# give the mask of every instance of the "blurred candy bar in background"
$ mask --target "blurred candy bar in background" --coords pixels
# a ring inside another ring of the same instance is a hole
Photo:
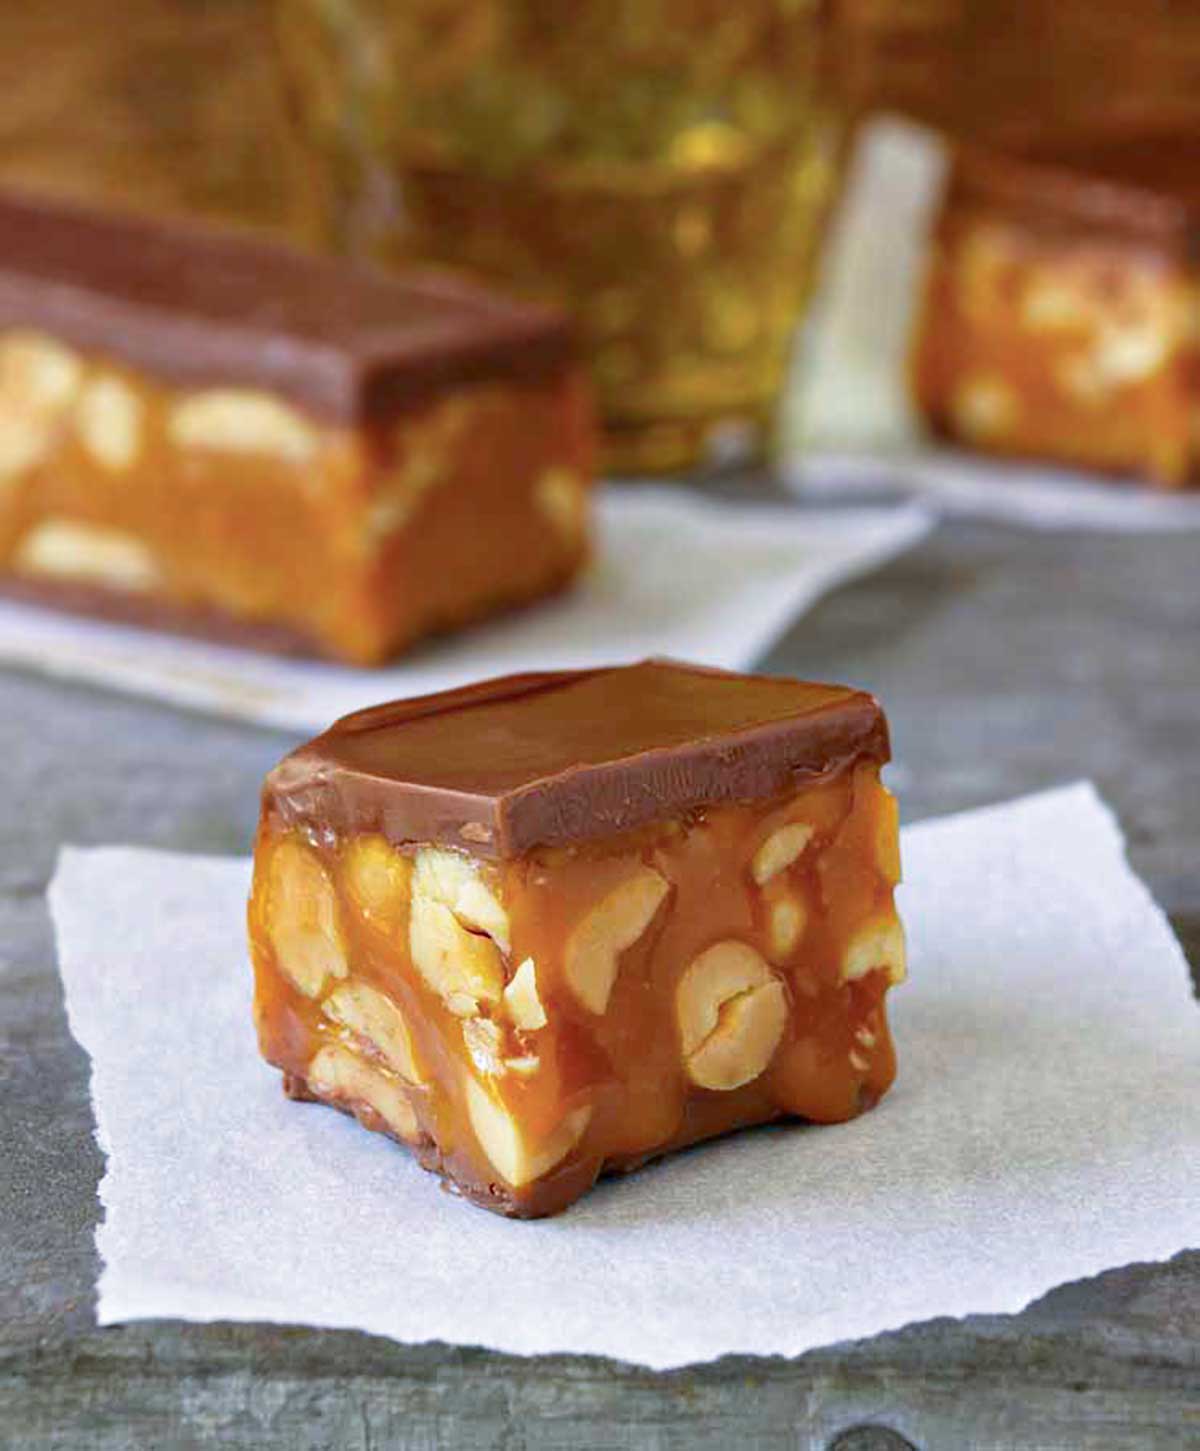
[[[1166,488],[1183,488],[1200,477],[1195,419],[1200,408],[1200,269],[1195,261],[1200,230],[1200,133],[1189,120],[1141,116],[960,147],[933,238],[913,376],[916,400],[933,431],[957,443],[995,453],[1056,460],[1079,467],[1140,475]]]
[[[586,559],[592,417],[561,315],[504,301],[462,282],[351,267],[273,244],[177,223],[138,220],[0,196],[0,589],[40,601],[374,665],[422,636],[561,588]]]

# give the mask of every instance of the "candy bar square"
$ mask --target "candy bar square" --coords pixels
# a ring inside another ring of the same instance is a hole
[[[592,434],[588,404],[561,315],[428,274],[392,275],[311,257],[280,245],[165,223],[115,217],[0,196],[0,591],[39,602],[363,664],[381,663],[421,637],[563,588],[585,563]]]
[[[936,219],[913,353],[911,379],[914,400],[932,435],[981,451],[1016,458],[1044,459],[1094,471],[1131,475],[1166,490],[1193,487],[1200,481],[1200,452],[1195,420],[1200,364],[1195,317],[1198,281],[1196,240],[1200,233],[1192,128],[1161,120],[1127,118],[959,147]]]
[[[885,718],[872,696],[849,689],[650,661],[619,668],[515,676],[352,714],[285,759],[265,781],[249,918],[259,1045],[293,1097],[328,1102],[411,1147],[420,1162],[477,1203],[512,1217],[559,1213],[604,1174],[632,1170],[674,1149],[745,1126],[791,1117],[834,1124],[875,1105],[895,1076],[884,995],[904,974],[904,937],[892,900],[899,873],[897,810],[879,775],[889,751]]]

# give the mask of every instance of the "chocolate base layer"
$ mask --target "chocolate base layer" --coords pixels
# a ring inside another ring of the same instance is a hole
[[[158,595],[108,589],[100,585],[0,574],[0,597],[69,615],[87,617],[157,633],[196,639],[257,653],[338,664],[348,668],[374,668],[348,662],[326,648],[320,640],[292,626],[265,621],[255,621],[209,606],[180,604]],[[544,599],[566,590],[575,582],[576,572],[572,567],[539,588],[534,596],[498,602],[481,601],[466,612],[421,630],[421,640],[436,641],[439,634],[449,633],[479,618],[497,618],[534,608]],[[393,654],[401,654],[411,643],[401,640]],[[382,659],[379,669],[391,662]]]
[[[294,627],[244,619],[211,607],[181,605],[157,596],[114,590],[97,585],[0,574],[0,597],[71,615],[87,616],[151,631],[165,632],[256,651],[296,657],[324,658],[318,642]]]
[[[588,1174],[583,1185],[578,1184],[578,1170],[573,1171],[571,1193],[552,1195],[549,1191],[556,1180],[552,1177],[539,1184],[537,1196],[522,1200],[503,1184],[466,1182],[453,1174],[435,1142],[426,1134],[414,1142],[397,1135],[374,1108],[364,1102],[333,1102],[312,1091],[303,1076],[284,1071],[282,1075],[282,1089],[285,1096],[293,1101],[319,1104],[353,1117],[366,1129],[384,1135],[409,1152],[423,1170],[440,1178],[443,1189],[506,1218],[527,1219],[547,1217],[560,1212],[589,1188],[595,1177],[594,1172]]]
[[[422,1169],[441,1178],[443,1189],[506,1218],[528,1220],[550,1217],[565,1211],[601,1179],[626,1176],[650,1167],[671,1156],[730,1133],[780,1124],[800,1126],[810,1122],[780,1110],[764,1112],[759,1107],[733,1112],[717,1098],[710,1102],[710,1112],[689,1118],[674,1137],[646,1153],[624,1156],[598,1165],[587,1161],[569,1166],[536,1182],[523,1197],[501,1183],[465,1181],[454,1174],[435,1143],[426,1134],[414,1143],[399,1137],[370,1105],[363,1103],[334,1103],[311,1091],[304,1077],[284,1071],[282,1075],[282,1091],[292,1101],[317,1103],[353,1117],[366,1129],[383,1134],[410,1153]],[[875,1106],[877,1096],[863,1097],[859,1110],[864,1112]]]

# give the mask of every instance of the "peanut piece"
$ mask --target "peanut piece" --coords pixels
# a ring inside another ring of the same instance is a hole
[[[1027,283],[1021,297],[1020,312],[1022,324],[1028,331],[1039,332],[1044,331],[1075,330],[1089,326],[1092,320],[1092,312],[1077,290],[1057,282],[1052,277],[1034,278]]]
[[[524,1078],[532,1077],[538,1070],[540,1066],[540,1057],[536,1055],[524,1055],[519,1057],[508,1058],[504,1060],[504,1066],[507,1071]]]
[[[161,573],[151,553],[143,543],[127,533],[51,516],[22,536],[13,565],[22,573],[91,583],[117,590],[133,592],[147,592],[161,583]]]
[[[349,1050],[339,1046],[326,1046],[316,1054],[309,1066],[307,1078],[311,1092],[348,1107],[364,1105],[380,1118],[395,1135],[409,1142],[416,1140],[420,1132],[417,1116],[401,1084],[370,1066]]]
[[[772,956],[777,960],[789,957],[798,944],[807,925],[807,912],[803,903],[796,898],[788,896],[780,899],[771,905],[769,917],[769,932]]]
[[[368,548],[406,526],[417,513],[428,494],[454,476],[454,452],[461,448],[464,431],[478,411],[479,398],[477,393],[473,399],[453,396],[435,405],[421,417],[402,424],[397,437],[401,452],[399,463],[380,480],[379,489],[367,512],[364,530],[365,542]]]
[[[726,1092],[750,1082],[766,1069],[783,1034],[787,1016],[787,1002],[783,985],[763,958],[747,944],[727,939],[707,949],[693,961],[676,987],[676,1013],[687,1076],[700,1087]]]
[[[1099,369],[1094,354],[1070,354],[1057,361],[1052,371],[1055,382],[1061,391],[1069,395],[1075,403],[1090,407],[1100,404],[1107,396],[1111,389],[1110,383]]]
[[[0,483],[5,483],[16,478],[45,460],[51,451],[53,436],[51,430],[34,419],[0,409]]]
[[[0,340],[0,406],[28,411],[41,416],[61,414],[73,400],[83,375],[82,363],[71,350],[54,339],[39,333],[22,331],[9,333]]]
[[[449,1012],[454,1016],[465,1019],[477,1016],[480,1011],[480,1002],[478,998],[468,993],[452,989],[446,996],[444,1002]]]
[[[499,950],[490,938],[467,930],[448,907],[418,892],[413,893],[410,918],[409,943],[413,963],[429,987],[443,998],[451,1012],[458,1016],[475,1016],[480,1002],[495,1004],[500,1002],[504,986],[503,964]]]
[[[517,1028],[527,1031],[535,1031],[546,1026],[548,1020],[537,990],[534,958],[527,957],[519,965],[512,979],[504,989],[503,998],[511,1020]]]
[[[1165,364],[1172,350],[1172,342],[1165,324],[1157,325],[1151,321],[1127,327],[1110,324],[1102,330],[1094,355],[1095,366],[1099,374],[1112,385],[1120,387],[1143,382]]]
[[[399,1007],[380,991],[360,982],[347,982],[335,989],[322,1005],[325,1015],[359,1037],[380,1054],[390,1068],[403,1079],[412,1084],[421,1083],[421,1077],[415,1063],[409,1030]]]
[[[0,482],[11,480],[47,459],[55,440],[55,429],[75,396],[83,371],[81,363],[71,351],[54,340],[36,332],[12,332],[0,339]]]
[[[418,851],[415,862],[414,891],[450,909],[461,922],[490,936],[506,955],[510,949],[510,929],[507,913],[481,877],[474,863],[462,853],[431,847]]]
[[[463,1038],[470,1057],[477,1070],[484,1076],[496,1076],[505,1072],[502,1060],[503,1048],[503,1035],[498,1024],[488,1019],[473,1017],[463,1023]]]
[[[366,919],[383,930],[395,930],[402,924],[409,901],[412,870],[410,860],[380,835],[353,838],[347,845],[342,868],[351,895]]]
[[[903,928],[897,916],[891,914],[883,918],[868,922],[855,933],[847,947],[841,968],[841,982],[848,982],[859,978],[874,970],[881,969],[886,972],[889,982],[894,984],[904,981],[906,974],[906,949]]]
[[[889,885],[895,886],[902,878],[899,836],[899,809],[897,800],[890,791],[881,788],[880,808],[876,829],[876,860],[881,874]]]
[[[76,406],[76,423],[81,441],[94,460],[105,469],[115,473],[125,472],[133,466],[141,446],[142,406],[135,392],[118,377],[103,375],[86,384]]]
[[[308,998],[320,997],[330,979],[346,978],[348,966],[338,918],[338,906],[331,878],[315,855],[293,838],[286,838],[272,848],[267,865],[266,890],[266,915],[267,929],[278,967]]]
[[[239,389],[213,389],[185,397],[175,404],[169,415],[168,434],[174,444],[184,450],[198,449],[267,456],[293,463],[307,463],[317,451],[319,440],[318,430],[294,409],[268,394]]]
[[[586,487],[582,478],[576,472],[560,467],[553,467],[542,473],[537,480],[534,490],[534,499],[538,508],[567,545],[577,545],[584,531],[586,512]]]
[[[1016,421],[1018,412],[1017,399],[1010,387],[1000,379],[985,374],[964,380],[958,387],[951,401],[951,412],[956,426],[963,436],[970,440],[997,439],[1010,432]]]
[[[633,945],[644,933],[670,889],[668,881],[652,868],[642,867],[611,891],[588,913],[572,932],[566,945],[564,970],[567,982],[585,1008],[598,1015],[605,1012],[616,976],[620,954]]]
[[[751,865],[751,872],[755,882],[761,886],[789,867],[800,857],[813,837],[814,831],[812,826],[805,823],[791,823],[780,828],[771,834],[755,853]]]
[[[963,241],[954,259],[956,293],[960,306],[967,315],[987,320],[1000,299],[1002,282],[1011,271],[1014,258],[1014,248],[1006,233],[997,227],[975,227]]]
[[[579,1142],[591,1117],[592,1108],[585,1106],[570,1112],[541,1143],[530,1143],[507,1109],[473,1078],[468,1078],[466,1086],[468,1116],[481,1149],[496,1170],[509,1185],[518,1188],[540,1177],[556,1166]]]

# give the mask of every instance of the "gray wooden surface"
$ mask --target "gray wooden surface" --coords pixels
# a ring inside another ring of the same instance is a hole
[[[60,842],[125,841],[215,852],[242,852],[250,839],[259,780],[290,738],[17,673],[0,674],[0,754],[6,778],[0,822],[0,1447],[316,1447],[695,1448],[734,1446],[886,1451],[890,1448],[1200,1448],[1200,1250],[1057,1289],[1019,1316],[940,1321],[787,1361],[738,1359],[664,1375],[600,1360],[514,1358],[445,1346],[404,1347],[352,1333],[273,1327],[160,1323],[97,1330],[94,1321],[96,1186],[102,1159],[93,1139],[85,1057],[67,1033],[43,893]],[[837,593],[793,629],[765,663],[770,669],[867,685],[883,696],[893,724],[897,758],[892,777],[909,821],[1090,775],[1119,810],[1136,865],[1170,913],[1194,964],[1200,959],[1200,575],[1197,538],[1038,535],[958,523],[876,575]]]

